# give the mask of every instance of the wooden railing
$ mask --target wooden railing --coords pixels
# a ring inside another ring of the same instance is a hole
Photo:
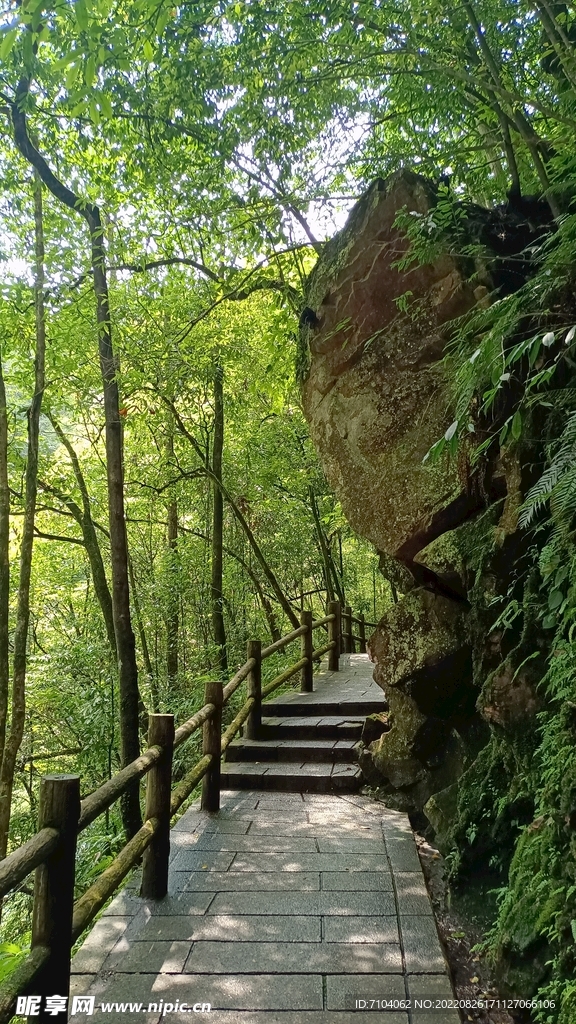
[[[262,700],[299,673],[301,693],[313,691],[313,665],[328,653],[328,669],[338,672],[340,652],[353,654],[357,640],[363,653],[366,649],[365,618],[354,616],[348,605],[342,613],[338,602],[330,602],[327,615],[313,622],[312,612],[302,611],[300,627],[263,649],[260,640],[249,640],[246,661],[226,685],[212,680],[206,684],[204,706],[175,730],[173,714],[150,714],[147,751],[95,791],[81,800],[79,775],[47,775],[41,779],[37,833],[0,863],[0,899],[19,885],[35,869],[31,952],[0,987],[0,1024],[9,1021],[16,1009],[17,997],[25,994],[69,996],[71,947],[111,897],[131,869],[142,859],[141,896],[158,900],[167,894],[171,819],[202,781],[201,809],[215,813],[220,807],[220,769],[222,756],[243,725],[246,737],[257,738],[260,729]],[[147,775],[144,824],[90,887],[74,902],[76,837],[125,793],[129,785]],[[180,782],[172,788],[172,752],[203,727],[203,755]],[[262,686],[262,662],[300,638],[300,659]],[[247,699],[222,733],[222,709],[245,679],[247,683]],[[324,627],[328,641],[314,650],[313,633]],[[37,1021],[42,1024],[54,1018],[45,1012],[43,998]],[[359,635],[352,634],[353,623],[359,624]]]

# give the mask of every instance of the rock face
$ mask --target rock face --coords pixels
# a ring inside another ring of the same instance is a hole
[[[509,599],[517,586],[514,565],[520,565],[525,541],[517,529],[517,515],[525,488],[517,449],[494,455],[473,482],[468,467],[450,459],[423,463],[424,456],[454,421],[453,390],[444,358],[454,319],[489,301],[488,288],[507,295],[523,283],[521,254],[537,229],[509,208],[488,211],[468,206],[464,239],[479,241],[492,256],[483,267],[458,263],[450,253],[460,247],[447,240],[444,253],[436,245],[433,260],[422,266],[408,260],[407,218],[433,218],[437,197],[435,185],[406,170],[384,181],[378,179],[355,206],[344,229],[326,247],[310,277],[306,292],[307,307],[301,321],[301,372],[304,409],[321,462],[352,526],[379,549],[381,569],[401,599],[386,612],[369,644],[377,682],[383,687],[390,706],[385,729],[365,736],[360,760],[367,779],[382,788],[388,802],[406,810],[421,810],[432,795],[451,788],[490,737],[489,727],[520,734],[539,712],[537,689],[543,662],[530,656],[535,630],[528,625],[522,638],[509,629],[493,629],[494,607]]]
[[[370,653],[375,665],[374,679],[383,687],[388,700],[390,730],[371,743],[362,761],[365,772],[383,789],[387,802],[399,809],[410,810],[422,807],[432,793],[442,789],[461,773],[467,760],[466,747],[458,728],[474,717],[476,694],[471,685],[471,650],[467,634],[466,611],[447,598],[416,588],[407,594],[385,614],[370,642]],[[370,773],[369,760],[374,765]]]
[[[434,466],[423,464],[424,455],[454,420],[451,389],[443,360],[451,322],[477,304],[476,292],[448,252],[429,265],[400,268],[397,264],[409,249],[409,241],[394,222],[403,208],[421,218],[429,214],[435,203],[435,188],[420,176],[404,171],[385,181],[377,180],[353,210],[345,229],[329,243],[311,276],[307,291],[308,310],[301,327],[307,365],[302,386],[304,408],[325,472],[340,499],[351,525],[380,549],[382,569],[403,597],[384,617],[369,645],[377,679],[390,703],[389,729],[366,743],[360,758],[367,778],[384,789],[388,802],[404,809],[421,808],[432,793],[446,787],[460,774],[466,761],[465,735],[474,716],[477,692],[471,689],[471,648],[466,625],[467,609],[458,544],[443,548],[439,563],[435,547],[477,507],[477,499],[450,460]]]
[[[394,264],[405,255],[410,244],[393,222],[402,207],[421,217],[430,212],[435,192],[428,181],[407,171],[386,180],[377,180],[354,209],[344,230],[330,242],[310,278],[306,300],[318,319],[302,326],[304,345],[309,348],[310,360],[302,390],[305,413],[326,474],[339,497],[351,525],[379,549],[406,561],[439,534],[459,523],[473,503],[452,465],[424,466],[421,462],[432,444],[445,433],[453,418],[450,388],[442,361],[448,336],[446,324],[476,304],[474,289],[447,253],[430,265],[400,269]]]

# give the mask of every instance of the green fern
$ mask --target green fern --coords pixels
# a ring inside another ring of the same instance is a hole
[[[528,527],[545,504],[549,501],[553,520],[556,526],[563,529],[567,528],[576,511],[576,412],[572,412],[569,417],[559,441],[558,449],[552,457],[550,464],[537,482],[530,490],[521,508],[519,518],[519,527],[524,528]]]

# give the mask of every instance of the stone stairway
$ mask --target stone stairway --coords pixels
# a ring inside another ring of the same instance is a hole
[[[222,770],[222,789],[256,789],[292,792],[354,792],[362,786],[362,775],[357,763],[356,749],[366,717],[371,714],[384,712],[387,708],[382,691],[372,680],[372,666],[366,655],[343,655],[340,660],[340,672],[321,671],[314,679],[314,692],[284,694],[262,705],[262,732],[257,740],[238,738],[230,744]]]

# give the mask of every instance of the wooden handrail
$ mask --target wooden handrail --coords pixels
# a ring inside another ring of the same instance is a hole
[[[302,626],[299,627],[269,646],[262,649],[261,655],[262,661],[285,647],[301,636],[306,632],[306,627]]]
[[[150,876],[158,893],[162,891],[168,870],[168,850],[164,852],[166,821],[177,813],[199,783],[203,779],[203,806],[210,810],[219,805],[221,757],[245,723],[253,730],[259,729],[261,701],[300,672],[302,690],[312,689],[312,665],[329,653],[329,668],[336,672],[344,633],[344,649],[353,648],[355,639],[365,646],[365,626],[375,625],[355,616],[348,606],[343,614],[338,602],[330,602],[328,615],[312,621],[311,612],[302,612],[302,625],[262,650],[259,640],[250,642],[247,660],[225,686],[215,682],[207,683],[206,703],[175,731],[168,720],[165,727],[174,739],[173,748],[178,748],[203,726],[204,730],[204,753],[184,778],[170,791],[171,766],[170,743],[165,749],[160,743],[162,731],[156,733],[157,742],[82,801],[75,831],[76,836],[124,794],[130,784],[152,772],[147,790],[155,797],[147,797],[147,818],[135,836],[128,841],[111,863],[74,904],[69,946],[81,935],[146,851],[148,881],[143,885],[150,887]],[[0,898],[13,889],[34,869],[41,870],[60,849],[64,834],[59,828],[45,827],[0,863]],[[14,1012],[16,996],[46,974],[46,964],[50,963],[54,952],[38,943],[20,966],[0,987],[0,1024],[8,1021]],[[301,658],[263,686],[260,675],[261,662],[301,638]],[[224,731],[220,733],[220,710],[246,678],[248,682],[248,697]],[[314,651],[312,644],[312,632],[322,628],[328,629],[328,642]],[[54,907],[35,905],[35,917],[57,912]],[[352,622],[360,623],[360,635],[352,634]],[[70,776],[52,776],[52,785],[57,787],[59,778],[69,780]],[[43,898],[41,885],[34,900]],[[215,749],[215,728],[219,739]],[[153,716],[167,720],[172,716]],[[73,886],[73,877],[66,883]]]
[[[43,863],[46,858],[58,846],[59,832],[56,828],[44,828],[25,843],[14,851],[0,863],[0,898],[13,889],[31,873],[39,864]]]

